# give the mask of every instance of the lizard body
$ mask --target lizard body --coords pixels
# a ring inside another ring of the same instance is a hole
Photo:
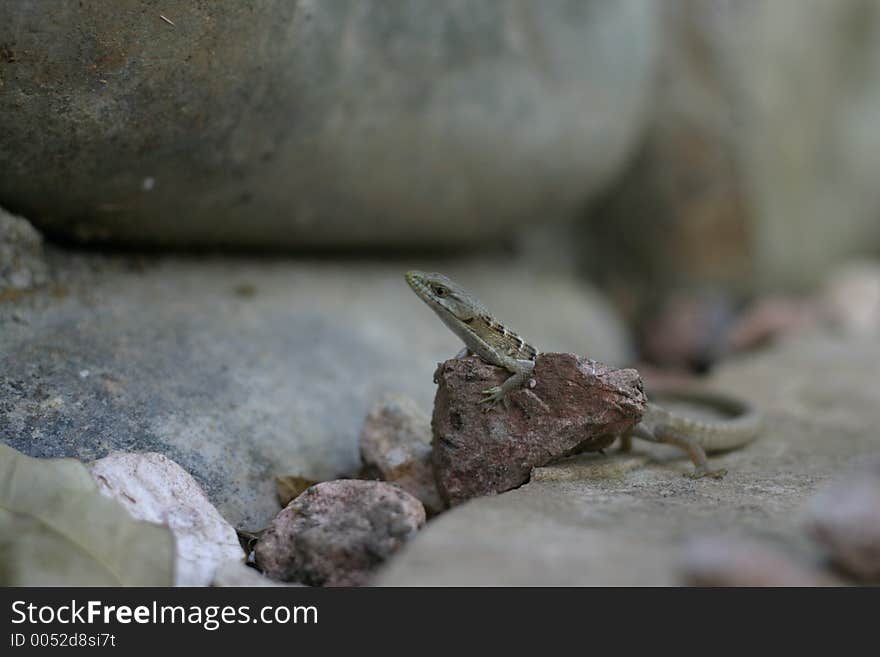
[[[414,291],[466,345],[459,356],[474,353],[490,364],[506,369],[512,375],[501,385],[485,390],[482,402],[491,404],[506,399],[507,394],[523,385],[531,376],[539,350],[495,319],[482,303],[443,274],[411,271],[406,274],[406,281]],[[670,392],[671,397],[708,406],[724,414],[725,419],[705,420],[677,413],[649,401],[641,422],[621,438],[624,449],[628,448],[632,437],[674,445],[684,450],[695,464],[694,476],[722,477],[726,471],[709,469],[705,452],[735,449],[757,438],[760,422],[757,412],[747,403],[722,395],[699,392]]]

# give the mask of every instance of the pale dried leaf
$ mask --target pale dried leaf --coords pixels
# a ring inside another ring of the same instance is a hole
[[[118,503],[101,495],[85,467],[75,459],[38,459],[29,457],[0,443],[0,586],[170,586],[174,578],[174,538],[166,527],[134,520]]]

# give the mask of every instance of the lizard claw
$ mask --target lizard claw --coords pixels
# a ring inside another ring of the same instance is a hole
[[[507,411],[510,411],[511,407],[511,403],[507,393],[502,386],[496,386],[482,391],[483,397],[480,402],[481,404],[485,404],[486,413],[497,406],[498,401],[503,402],[504,406]]]
[[[701,469],[697,469],[691,473],[684,474],[687,477],[693,479],[699,479],[709,477],[716,479],[722,479],[727,474],[727,470],[723,468],[714,470]]]

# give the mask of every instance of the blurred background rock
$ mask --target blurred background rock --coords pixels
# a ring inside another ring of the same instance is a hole
[[[295,2],[284,0],[176,4],[163,21],[159,4],[131,0],[118,3],[6,2],[0,10],[1,120],[0,199],[9,209],[32,218],[48,235],[84,242],[162,246],[216,246],[306,250],[481,247],[512,236],[518,226],[573,216],[586,198],[611,180],[630,152],[640,128],[655,58],[657,19],[650,0],[582,2],[379,1]]]
[[[0,355],[0,430],[3,440],[33,455],[101,456],[112,449],[147,449],[169,454],[196,475],[231,522],[258,524],[271,515],[273,475],[332,476],[356,471],[359,427],[370,404],[387,392],[402,391],[428,409],[434,364],[459,349],[454,339],[409,293],[400,277],[406,268],[439,269],[471,286],[501,318],[547,350],[575,351],[616,365],[641,360],[680,371],[706,370],[726,355],[765,344],[782,334],[822,327],[865,336],[880,332],[880,130],[880,3],[875,0],[675,0],[299,2],[280,0],[164,4],[129,0],[115,3],[6,2],[0,5],[0,207]]]
[[[874,0],[846,0],[830,3],[819,0],[766,0],[744,3],[707,0],[678,0],[657,3],[660,36],[648,116],[638,150],[625,172],[589,204],[578,233],[586,270],[603,284],[630,318],[650,319],[645,332],[655,338],[684,313],[698,316],[704,334],[713,331],[739,300],[767,291],[803,292],[818,284],[840,261],[854,254],[876,254],[880,248],[880,133],[880,4]],[[663,359],[664,344],[645,345],[655,359]],[[711,360],[713,345],[705,344],[703,357]]]

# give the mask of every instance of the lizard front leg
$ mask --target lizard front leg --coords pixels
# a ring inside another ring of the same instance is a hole
[[[531,376],[534,366],[534,362],[527,360],[518,360],[510,359],[510,361],[504,363],[504,367],[513,373],[510,377],[506,379],[502,385],[493,387],[482,391],[483,397],[480,403],[485,403],[491,406],[502,400],[506,400],[506,396],[511,392],[522,386]]]

